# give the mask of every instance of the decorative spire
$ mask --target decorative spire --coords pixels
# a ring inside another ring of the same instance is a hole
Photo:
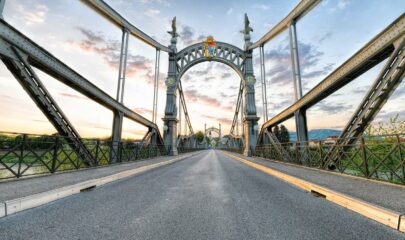
[[[171,42],[170,49],[171,47],[174,51],[175,47],[176,49],[177,37],[181,36],[177,33],[176,21],[176,17],[175,16],[172,20],[172,30],[167,32],[168,33],[171,35]]]
[[[253,30],[250,26],[250,22],[248,17],[246,13],[245,12],[244,25],[244,30],[243,30],[240,32],[244,34],[245,45],[245,49],[251,45],[252,43],[250,41],[250,32],[253,32]]]

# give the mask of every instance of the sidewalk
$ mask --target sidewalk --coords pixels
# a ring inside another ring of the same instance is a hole
[[[38,176],[29,178],[16,179],[0,182],[0,203],[15,199],[16,199],[65,187],[88,181],[105,177],[125,171],[135,169],[142,167],[165,162],[179,158],[183,159],[192,156],[201,152],[202,151],[182,154],[178,156],[168,156],[142,160],[127,163],[117,164],[101,167],[78,170],[79,171],[61,172],[49,175]]]
[[[333,190],[359,199],[384,208],[405,214],[405,185],[399,185],[375,181],[352,176],[315,169],[281,162],[277,161],[267,160],[255,157],[248,157],[235,153],[227,152],[227,153],[267,167],[292,176]]]

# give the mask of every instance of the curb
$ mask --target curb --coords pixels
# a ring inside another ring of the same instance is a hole
[[[364,201],[332,190],[316,184],[303,180],[259,164],[250,161],[225,152],[222,152],[227,156],[273,176],[309,192],[313,192],[324,197],[329,201],[360,214],[366,217],[400,231],[401,232],[405,232],[405,215]]]
[[[55,189],[48,191],[27,196],[15,199],[5,201],[4,203],[0,203],[0,218],[25,210],[39,206],[75,194],[79,193],[83,191],[115,181],[144,172],[163,166],[164,166],[196,155],[200,153],[194,153],[179,157],[170,160],[153,164],[140,167],[133,169],[127,170],[114,174],[100,178],[89,180],[79,183]]]

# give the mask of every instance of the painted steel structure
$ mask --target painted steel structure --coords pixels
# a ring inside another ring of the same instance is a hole
[[[80,0],[93,10],[122,30],[122,38],[116,100],[110,96],[0,18],[0,55],[4,63],[37,105],[62,136],[68,137],[70,146],[81,158],[85,164],[92,165],[94,161],[81,140],[79,135],[47,90],[32,68],[37,68],[114,112],[111,151],[116,153],[121,140],[123,116],[149,128],[143,139],[143,144],[155,144],[165,145],[170,155],[178,154],[177,147],[195,146],[194,132],[187,108],[181,81],[185,72],[196,64],[207,61],[216,61],[230,66],[241,79],[235,111],[230,133],[227,137],[232,147],[243,145],[243,153],[250,156],[258,143],[262,144],[270,143],[276,146],[281,156],[288,157],[280,147],[277,139],[271,131],[274,126],[294,116],[296,123],[298,141],[304,142],[308,141],[307,131],[306,110],[347,84],[388,57],[387,63],[354,114],[342,133],[341,139],[357,138],[376,115],[404,77],[404,48],[405,14],[402,15],[305,95],[302,92],[296,23],[301,18],[318,4],[321,0],[303,0],[279,23],[256,42],[251,42],[250,33],[253,29],[246,14],[243,31],[244,45],[243,49],[223,42],[215,42],[210,35],[205,42],[191,45],[178,52],[176,18],[172,22],[170,45],[166,47],[138,29],[102,0]],[[124,106],[124,96],[128,49],[128,43],[130,34],[156,49],[152,122]],[[265,44],[287,29],[289,30],[295,103],[268,121],[265,69]],[[161,50],[168,53],[168,73],[165,82],[166,88],[166,103],[164,116],[163,139],[157,126],[157,111],[160,59]],[[253,69],[252,53],[259,47],[263,112],[264,123],[258,135],[258,117],[256,112],[255,87],[256,80]],[[342,148],[334,147],[324,159],[330,165],[339,160]],[[181,135],[181,124],[182,118],[181,109],[184,113],[185,135]],[[208,41],[216,46],[208,56],[206,52]],[[0,0],[0,10],[3,10],[5,0]],[[109,161],[116,162],[116,158],[112,155]],[[242,126],[239,134],[239,119]],[[344,141],[337,144],[352,144]]]
[[[168,146],[171,155],[177,155],[176,137],[178,132],[177,125],[178,119],[176,118],[178,109],[176,105],[177,91],[181,85],[181,78],[186,71],[193,66],[199,63],[207,61],[214,61],[223,63],[229,66],[241,77],[244,86],[243,96],[245,105],[242,104],[244,115],[243,119],[245,132],[245,143],[244,154],[251,155],[251,151],[256,145],[258,125],[257,126],[258,118],[256,113],[255,96],[255,92],[254,85],[256,81],[253,71],[252,54],[252,50],[248,49],[251,44],[250,39],[250,32],[253,30],[250,25],[247,15],[245,15],[245,26],[243,31],[245,43],[245,51],[237,47],[223,42],[215,42],[216,48],[212,56],[206,56],[204,52],[204,42],[192,45],[178,52],[176,47],[178,34],[177,35],[176,18],[172,20],[172,31],[167,32],[171,35],[171,41],[169,57],[169,67],[166,82],[167,89],[166,96],[166,100],[165,117],[163,118],[165,131],[164,136],[165,145]]]
[[[405,14],[403,14],[379,34],[370,41],[350,58],[336,69],[317,85],[306,93],[303,97],[264,124],[262,128],[263,129],[274,126],[284,121],[293,116],[294,112],[300,109],[307,109],[322,100],[350,82],[360,75],[387,58],[393,52],[395,48],[394,44],[398,39],[403,38],[405,31]]]

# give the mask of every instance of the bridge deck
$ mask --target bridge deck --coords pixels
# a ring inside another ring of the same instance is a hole
[[[184,160],[112,183],[85,193],[72,196],[59,201],[16,214],[10,217],[0,218],[0,239],[168,239],[300,239],[405,239],[405,235],[397,231],[310,194],[231,158],[219,151],[204,151]]]
[[[51,175],[46,175],[29,178],[24,178],[15,180],[0,182],[0,203],[5,201],[28,196],[75,184],[90,180],[104,177],[128,170],[137,168],[174,159],[175,157],[166,156],[149,159],[141,160],[133,162],[111,165],[104,167],[92,168],[69,172],[62,172]]]
[[[355,177],[338,173],[334,173],[316,169],[304,167],[296,165],[283,163],[278,161],[271,161],[253,157],[246,157],[242,155],[234,153],[230,153],[242,158],[253,162],[287,174],[309,182],[317,184],[338,192],[346,194],[376,205],[405,214],[405,186],[398,185]]]

